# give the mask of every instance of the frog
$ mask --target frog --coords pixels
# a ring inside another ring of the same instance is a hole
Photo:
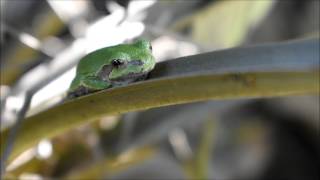
[[[149,40],[140,39],[130,44],[123,44],[102,48],[94,51],[84,56],[77,65],[76,70],[76,74],[70,85],[67,96],[70,99],[78,97],[106,89],[127,85],[130,83],[146,79],[150,71],[154,69],[156,63],[155,58],[152,53],[152,46]]]

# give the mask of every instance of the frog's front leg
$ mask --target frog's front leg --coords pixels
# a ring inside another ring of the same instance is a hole
[[[111,85],[109,82],[103,81],[97,77],[96,77],[91,76],[87,77],[76,79],[75,84],[78,83],[78,87],[74,90],[69,92],[68,94],[68,98],[70,99],[88,94],[93,92],[111,87]]]
[[[111,85],[111,83],[102,80],[97,77],[91,76],[87,76],[89,77],[86,77],[81,80],[81,84],[85,87],[91,91],[96,91],[109,88]]]

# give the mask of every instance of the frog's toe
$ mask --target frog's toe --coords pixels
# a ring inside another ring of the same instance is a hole
[[[97,90],[92,90],[82,86],[79,87],[79,88],[72,92],[68,93],[67,98],[71,98],[70,99],[78,97],[92,93],[96,91]]]
[[[149,75],[149,73],[142,75],[138,77],[135,81],[139,81],[147,79]]]

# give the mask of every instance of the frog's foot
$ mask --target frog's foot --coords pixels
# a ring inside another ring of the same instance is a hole
[[[109,82],[103,81],[99,79],[96,77],[87,77],[81,80],[81,86],[80,86],[75,90],[71,92],[68,94],[68,98],[73,98],[81,96],[88,94],[111,87],[111,85]]]
[[[104,81],[100,79],[98,78],[100,77],[96,77],[90,76],[92,77],[87,77],[81,80],[81,83],[82,85],[90,90],[96,91],[109,88],[111,85],[112,84],[107,81]]]
[[[78,97],[92,93],[98,90],[91,90],[83,86],[80,86],[80,87],[75,90],[75,91],[68,93],[67,98],[70,99]]]
[[[147,79],[149,75],[149,73],[145,74],[144,74],[136,78],[135,81],[139,81]]]

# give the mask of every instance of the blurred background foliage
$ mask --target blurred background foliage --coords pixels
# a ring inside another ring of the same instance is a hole
[[[44,139],[35,146],[22,154],[7,167],[6,178],[37,179],[48,177],[78,179],[98,179],[102,178],[121,179],[185,179],[268,179],[276,178],[289,179],[318,179],[319,146],[317,141],[319,130],[319,95],[309,95],[262,99],[250,99],[201,102],[157,108],[115,116],[109,116],[84,125],[52,139]],[[319,0],[304,1],[198,0],[188,1],[170,0],[156,1],[151,0],[141,1],[117,0],[68,1],[50,0],[45,1],[27,0],[1,0],[1,128],[4,129],[14,123],[14,119],[22,105],[24,92],[37,86],[37,90],[31,103],[27,116],[32,115],[56,105],[62,98],[74,74],[74,66],[82,55],[100,47],[126,42],[140,36],[151,39],[155,57],[159,61],[232,47],[282,41],[306,36],[319,37]],[[47,75],[53,77],[41,79]]]

